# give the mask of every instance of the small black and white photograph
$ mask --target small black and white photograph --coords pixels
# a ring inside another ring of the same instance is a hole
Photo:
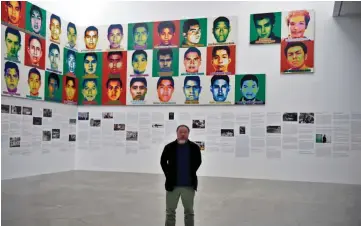
[[[11,108],[11,114],[19,114],[20,116],[21,112],[21,106],[16,106],[12,105]]]
[[[127,131],[126,134],[126,140],[129,141],[137,141],[138,139],[138,132],[136,131]]]
[[[104,112],[102,113],[103,119],[113,119],[113,112]]]
[[[76,119],[69,119],[69,124],[74,125],[76,125]]]
[[[52,139],[60,139],[60,129],[52,129]]]
[[[205,120],[192,120],[192,128],[195,129],[205,129]]]
[[[316,134],[316,143],[331,143],[331,135],[329,134]]]
[[[94,118],[90,119],[90,126],[93,127],[100,127],[101,125],[101,120],[99,119],[92,119]]]
[[[299,123],[302,124],[314,124],[314,113],[300,113],[299,119]]]
[[[114,131],[124,131],[125,129],[125,124],[114,124]]]
[[[234,129],[221,129],[221,136],[224,137],[234,137]]]
[[[33,117],[33,125],[42,125],[42,118],[40,117]]]
[[[10,112],[10,107],[11,106],[2,104],[1,107],[1,111],[2,109],[1,113],[9,114]]]
[[[299,121],[297,119],[298,113],[293,113],[287,112],[289,113],[284,113],[283,116],[283,121],[288,122],[295,122]]]
[[[244,126],[239,126],[239,134],[243,134],[241,135],[246,134],[246,127]]]
[[[280,134],[281,132],[281,126],[277,126],[271,125],[273,126],[267,126],[267,133],[275,133]]]
[[[163,124],[157,123],[153,123],[152,126],[152,128],[162,128],[165,126]]]
[[[43,131],[43,139],[41,140],[46,141],[51,141],[51,131]]]
[[[43,117],[52,117],[52,109],[45,109],[44,107],[43,112]]]
[[[169,112],[169,120],[174,120],[174,112]]]
[[[78,120],[89,120],[89,112],[78,112]]]
[[[69,134],[69,141],[71,142],[75,142],[76,140],[76,134]]]
[[[20,137],[10,137],[10,145],[9,147],[11,148],[16,147],[20,147],[20,143],[21,139]]]
[[[203,141],[195,141],[195,143],[199,146],[201,151],[204,151],[205,149],[205,142]]]
[[[32,108],[31,107],[27,107],[23,106],[23,109],[22,114],[25,115],[32,115]]]

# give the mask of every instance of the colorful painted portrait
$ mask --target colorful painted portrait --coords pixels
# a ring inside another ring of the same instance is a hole
[[[62,96],[63,88],[62,90],[63,84],[63,80],[62,75],[57,74],[53,72],[46,71],[45,74],[45,99],[46,101],[55,102],[62,102]]]
[[[237,32],[237,17],[222,16],[218,16],[220,17],[207,18],[208,22],[208,46],[217,45],[234,45],[235,43]]]
[[[265,74],[244,74],[240,75],[235,75],[235,104],[238,105],[265,105],[266,101],[266,78]]]
[[[178,72],[179,70],[178,66],[179,58],[179,49],[177,48],[164,48],[160,49],[154,49],[153,52],[153,70],[152,77],[171,76],[178,76]]]
[[[205,18],[199,18],[195,19],[191,19],[181,20],[180,23],[180,27],[181,31],[180,36],[180,40],[181,42],[180,47],[185,48],[192,47],[202,47],[207,46],[207,19]]]
[[[174,20],[176,21],[168,21],[154,22],[153,39],[154,44],[154,48],[175,48],[179,47],[180,21],[178,20]]]
[[[281,12],[272,12],[268,13],[250,14],[250,44],[269,44],[280,43],[281,39]]]
[[[62,76],[63,82],[62,101],[62,103],[72,105],[77,105],[78,99],[78,80],[76,77],[72,76]]]
[[[1,4],[2,4],[1,15],[2,21],[6,23],[8,25],[14,27],[23,28],[24,30],[25,26],[25,14],[26,2],[24,1],[2,1]]]
[[[148,81],[150,79],[154,79],[156,78],[146,77],[131,77],[133,78],[128,78],[127,81],[129,82],[127,90],[127,105],[144,105],[148,103],[149,96],[148,93],[148,89],[150,85]]]
[[[296,42],[294,41],[290,42],[282,41],[281,44],[281,73],[291,74],[294,73],[314,73],[314,42],[310,40],[308,41],[300,41]]]
[[[134,23],[128,24],[128,50],[139,50],[152,49],[153,47],[153,23],[151,22],[142,22],[140,23]]]
[[[47,13],[47,40],[58,44],[63,44],[61,41],[62,33],[66,31],[64,31],[62,29],[62,23],[64,22],[58,15],[50,13]]]
[[[191,47],[187,48],[180,48],[179,51],[179,75],[181,76],[196,75],[206,75],[207,55],[207,48],[205,47]]]
[[[3,59],[15,62],[24,64],[25,44],[25,34],[15,28],[2,25],[2,54],[4,58]]]
[[[28,66],[32,67],[36,67],[43,70],[45,69],[45,62],[46,52],[45,40],[37,36],[26,34],[25,35],[25,65]]]
[[[294,41],[305,41],[314,40],[315,30],[314,26],[315,22],[315,14],[313,10],[292,10],[294,11],[282,12],[282,39],[287,42]]]
[[[45,76],[45,71],[34,67],[24,67],[25,71],[26,81],[24,85],[26,86],[26,90],[25,97],[29,99],[38,100],[44,100],[44,94],[46,81]]]
[[[76,73],[77,67],[78,66],[80,65],[77,65],[77,52],[74,52],[76,51],[70,49],[64,48],[63,61],[63,73],[65,76],[76,77]]]
[[[151,76],[152,74],[152,68],[153,50],[133,50],[131,51],[127,51],[128,55],[127,60],[128,58],[128,64],[127,68],[128,72],[128,76],[132,77],[139,76]]]
[[[62,74],[63,68],[63,48],[59,47],[61,46],[52,42],[48,42],[47,52],[46,65],[46,70],[59,74]]]
[[[111,51],[122,51],[127,49],[127,42],[128,38],[127,29],[127,25],[123,24],[112,24],[108,26],[107,31],[107,44],[108,48],[107,49]]]
[[[236,47],[235,45],[231,45],[229,46],[219,46],[207,47],[207,75],[234,75],[235,73],[236,51]]]

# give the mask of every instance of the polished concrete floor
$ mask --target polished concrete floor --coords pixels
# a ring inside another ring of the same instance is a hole
[[[165,205],[164,177],[160,175],[126,173],[73,171],[68,172],[2,181],[2,226],[160,226],[164,225]],[[196,226],[361,226],[361,186],[316,183],[294,182],[222,178],[201,177],[199,191],[196,195],[195,202]],[[183,208],[180,201],[177,211],[177,226],[183,225]]]

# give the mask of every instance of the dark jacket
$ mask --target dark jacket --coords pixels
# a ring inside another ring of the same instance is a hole
[[[166,177],[165,188],[168,191],[172,191],[176,185],[177,179],[177,156],[176,152],[177,144],[177,139],[165,146],[162,154],[160,163],[164,173]],[[201,157],[201,153],[200,148],[195,142],[188,141],[189,145],[190,159],[189,163],[190,171],[189,169],[191,182],[194,190],[197,190],[198,185],[198,181],[196,173],[202,162]]]

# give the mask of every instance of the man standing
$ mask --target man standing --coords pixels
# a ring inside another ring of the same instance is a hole
[[[184,216],[185,226],[194,226],[194,209],[193,211],[195,191],[197,191],[198,181],[196,173],[202,162],[200,147],[195,143],[188,140],[190,130],[188,126],[184,125],[180,125],[177,129],[177,139],[174,141],[166,145],[161,156],[161,166],[166,178],[165,186],[166,192],[166,219],[165,226],[175,226],[176,218],[176,208],[181,197],[184,209]]]

